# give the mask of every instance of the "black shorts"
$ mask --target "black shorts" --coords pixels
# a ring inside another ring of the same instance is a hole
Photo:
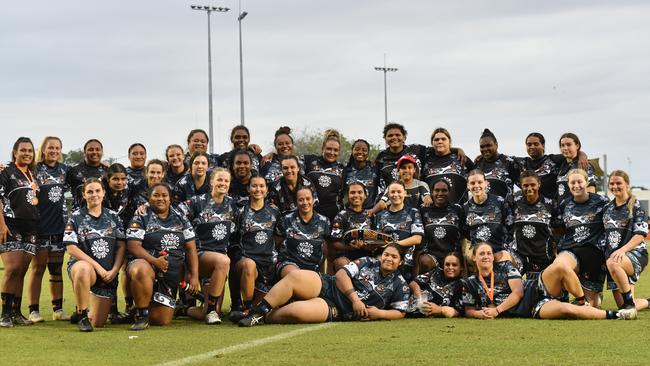
[[[24,220],[5,217],[5,222],[9,230],[7,237],[7,241],[3,244],[0,244],[0,253],[20,251],[34,255],[37,250],[38,241],[37,226],[37,220]]]
[[[522,262],[523,269],[522,271],[522,275],[525,274],[527,280],[530,280],[538,278],[541,272],[551,264],[553,263],[553,259],[549,259],[545,258],[544,259],[536,258],[525,256],[517,252],[518,255]]]
[[[257,260],[256,259],[241,255],[241,253],[231,254],[232,263],[236,263],[245,258],[255,261],[257,272],[257,277],[255,283],[255,290],[265,294],[269,291],[272,286],[275,272],[275,267],[273,262],[269,263]]]
[[[65,252],[66,248],[62,241],[63,238],[63,234],[58,234],[54,235],[39,235],[37,242],[37,251],[46,250],[50,253],[61,253]]]
[[[351,261],[353,261],[366,256],[374,256],[375,254],[374,252],[370,251],[363,250],[357,249],[353,249],[349,250],[340,250],[336,252],[335,257],[336,258],[340,258],[344,257]]]
[[[578,274],[582,287],[587,290],[598,293],[602,292],[607,272],[605,261],[605,257],[602,251],[596,247],[591,245],[587,245],[566,249],[562,251],[567,253],[574,257],[578,265]]]
[[[631,261],[634,273],[630,276],[628,276],[629,284],[634,286],[638,281],[641,273],[648,264],[648,254],[647,249],[643,248],[642,249],[636,248],[626,253],[627,258]],[[607,288],[613,291],[618,290],[618,286],[609,273],[607,273]]]
[[[117,297],[118,279],[117,275],[114,280],[109,283],[103,282],[97,273],[95,283],[91,285],[90,291],[93,295],[101,298],[112,299],[116,299]],[[67,266],[67,273],[71,281],[72,279],[72,266],[79,261],[70,259]]]
[[[335,276],[323,274],[319,274],[321,279],[321,290],[319,296],[320,298],[324,299],[330,308],[329,313],[332,321],[345,320],[359,320],[358,316],[355,316],[352,304],[349,299],[342,294],[337,288]]]
[[[541,288],[542,285],[541,276],[533,280],[528,280],[524,282],[524,295],[518,304],[514,307],[505,312],[505,316],[527,318],[539,318],[539,312],[545,303],[552,299],[545,297]]]
[[[178,286],[181,280],[181,274],[183,273],[184,263],[184,259],[177,257],[169,256],[168,267],[167,272],[158,271],[154,266],[145,261],[145,262],[151,266],[155,273],[155,277],[153,287],[152,301],[171,308],[175,308],[178,290]],[[131,257],[126,267],[127,274],[129,272],[130,266],[138,259]],[[151,254],[157,257],[157,254]]]

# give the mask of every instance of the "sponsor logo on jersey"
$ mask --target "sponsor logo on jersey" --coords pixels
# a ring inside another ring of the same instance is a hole
[[[535,236],[536,232],[536,230],[534,226],[530,225],[524,225],[522,229],[522,232],[523,236],[529,239],[533,238]]]
[[[304,258],[310,258],[313,253],[313,247],[311,243],[307,242],[300,242],[297,247],[299,255]]]
[[[265,244],[268,240],[268,235],[267,233],[263,231],[260,231],[256,233],[254,238],[257,243],[261,245]]]
[[[218,224],[216,225],[215,225],[212,231],[212,236],[217,240],[222,240],[226,237],[227,233],[227,229],[225,225],[223,224]]]
[[[59,186],[54,186],[48,193],[48,198],[52,203],[56,203],[60,200],[63,195],[63,191],[61,187]]]
[[[170,233],[166,234],[165,234],[161,240],[161,249],[168,251],[174,249],[178,249],[179,247],[180,241],[178,236],[174,234]]]
[[[108,243],[105,239],[101,238],[99,240],[95,240],[91,245],[91,250],[95,258],[102,259],[106,257],[108,255],[109,251],[109,247]]]

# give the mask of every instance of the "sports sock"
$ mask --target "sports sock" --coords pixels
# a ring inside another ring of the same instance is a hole
[[[8,293],[1,293],[2,305],[2,314],[3,316],[8,315],[10,315],[12,311],[14,294]]]
[[[606,310],[606,319],[618,319],[617,312],[612,310]]]
[[[12,310],[17,313],[21,313],[22,299],[22,297],[17,297],[15,295],[13,299]]]
[[[265,315],[269,313],[273,308],[265,299],[261,299],[263,300],[256,306],[253,309],[254,312],[260,314]]]
[[[29,306],[29,310],[30,314],[32,312],[39,312],[39,304],[32,304],[30,305]]]
[[[62,309],[62,307],[63,299],[61,298],[57,299],[54,299],[51,301],[53,309],[53,311],[56,311]]]
[[[128,309],[134,306],[134,300],[132,296],[126,296],[125,299],[126,308]]]
[[[634,307],[634,301],[633,296],[631,291],[627,291],[629,292],[621,293],[623,299],[624,305],[625,306],[630,307]]]
[[[147,317],[149,314],[148,308],[136,308],[136,310],[137,318],[140,318]]]
[[[243,300],[243,303],[244,309],[249,310],[252,308],[253,304],[253,300],[252,299],[250,300]]]
[[[220,297],[221,296],[218,296],[208,295],[208,299],[207,310],[208,313],[212,311],[215,311],[216,313],[216,306],[219,301]]]

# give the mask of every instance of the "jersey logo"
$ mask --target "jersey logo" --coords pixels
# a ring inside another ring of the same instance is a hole
[[[437,239],[441,239],[445,237],[446,235],[446,229],[443,227],[436,227],[434,230],[434,235]]]
[[[313,252],[313,246],[308,242],[303,242],[299,243],[298,248],[297,247],[300,256],[304,258],[308,258],[312,256]]]
[[[91,246],[91,250],[93,254],[94,257],[98,259],[102,259],[106,257],[108,255],[109,251],[109,246],[107,241],[103,239],[99,239],[99,240],[94,241]]]
[[[227,233],[227,229],[225,225],[223,224],[219,224],[215,225],[212,231],[212,235],[215,239],[220,241],[224,239],[225,238]]]
[[[179,238],[175,235],[170,233],[166,234],[165,234],[161,240],[161,249],[168,251],[172,249],[178,249],[180,242]]]
[[[331,178],[329,176],[325,175],[321,175],[318,180],[319,184],[321,187],[326,188],[330,186],[332,182]]]
[[[590,231],[588,227],[580,226],[581,227],[577,227],[573,235],[573,237],[574,241],[579,243],[580,242],[584,241],[589,235]]]
[[[560,197],[564,195],[565,191],[565,189],[564,185],[560,184],[558,184],[558,194]]]
[[[268,240],[268,235],[267,233],[263,231],[258,231],[260,232],[257,232],[254,238],[257,243],[261,245],[265,244]]]
[[[477,230],[476,235],[476,239],[480,241],[488,241],[491,236],[491,234],[490,229],[486,226],[482,226]]]
[[[619,244],[621,240],[621,234],[617,231],[611,231],[608,235],[608,240],[609,244],[612,249],[618,248]]]
[[[524,227],[523,225],[522,232],[523,236],[529,239],[533,238],[535,235],[536,234],[536,230],[534,226],[530,225],[525,225]]]
[[[63,194],[63,189],[59,186],[55,186],[48,192],[48,196],[49,200],[53,203],[57,203],[61,198]]]

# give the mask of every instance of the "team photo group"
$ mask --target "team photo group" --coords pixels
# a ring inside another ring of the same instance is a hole
[[[231,150],[220,154],[208,153],[208,133],[199,129],[190,131],[184,143],[154,153],[137,141],[128,148],[129,166],[104,163],[102,139],[89,139],[83,147],[83,161],[75,165],[63,164],[64,141],[54,135],[37,142],[22,136],[14,142],[10,160],[0,171],[0,255],[3,266],[1,284],[2,312],[0,327],[28,326],[45,321],[39,309],[43,278],[51,291],[52,320],[69,321],[85,333],[109,324],[134,331],[169,324],[177,317],[188,317],[210,325],[221,324],[223,317],[243,328],[272,323],[310,323],[436,317],[632,320],[650,306],[648,299],[634,294],[634,287],[649,260],[645,242],[648,231],[648,216],[632,193],[629,175],[617,169],[607,175],[607,192],[596,193],[596,176],[577,134],[568,132],[547,141],[562,154],[546,154],[546,137],[537,131],[521,137],[528,156],[517,157],[500,152],[497,137],[488,129],[476,132],[481,155],[474,159],[452,143],[452,136],[444,127],[432,130],[429,146],[407,143],[407,129],[399,123],[387,123],[382,132],[386,148],[371,159],[372,145],[362,138],[352,143],[350,156],[341,156],[342,136],[334,129],[324,131],[319,155],[296,151],[291,129],[283,126],[275,131],[273,152],[262,151],[245,126],[235,126],[230,132]],[[69,278],[74,295],[68,313],[63,309],[64,275]],[[612,291],[617,308],[602,309],[603,292]]]

